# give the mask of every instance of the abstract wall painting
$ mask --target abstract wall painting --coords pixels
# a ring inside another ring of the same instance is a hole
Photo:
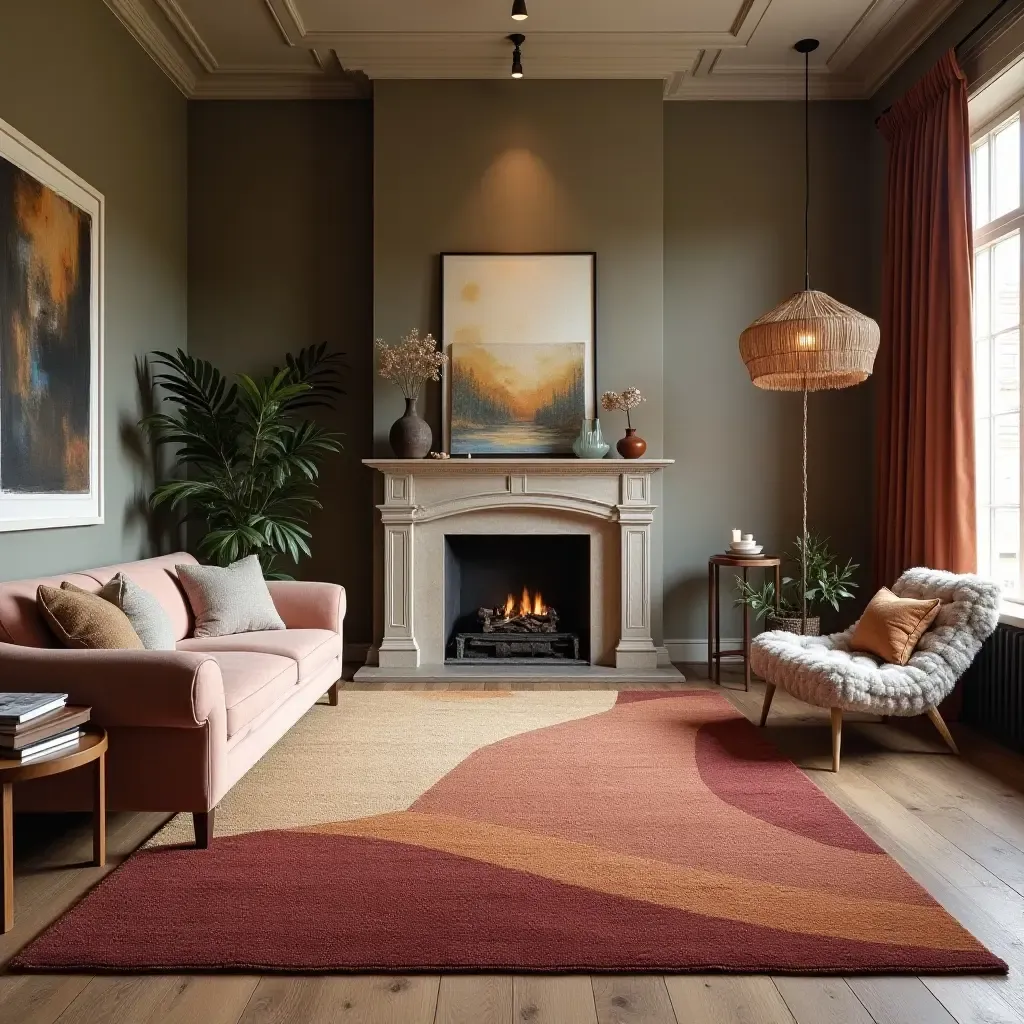
[[[595,372],[595,257],[594,253],[510,255],[480,254],[442,254],[442,344],[450,359],[444,380],[444,445],[452,455],[499,456],[526,455],[553,456],[570,454],[583,419],[596,417]]]
[[[0,532],[102,523],[102,308],[103,196],[5,123],[0,120]]]

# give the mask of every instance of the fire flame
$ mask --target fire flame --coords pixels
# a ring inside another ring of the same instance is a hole
[[[538,590],[532,597],[528,589],[525,585],[518,600],[511,594],[507,595],[504,607],[504,614],[507,619],[515,615],[522,616],[533,614],[539,616],[548,614],[548,609],[543,600],[542,595]]]

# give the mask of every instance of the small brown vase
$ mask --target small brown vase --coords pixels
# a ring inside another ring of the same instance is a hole
[[[626,436],[618,441],[616,447],[622,458],[627,459],[637,459],[645,454],[647,446],[646,441],[636,435],[636,428],[626,428]]]

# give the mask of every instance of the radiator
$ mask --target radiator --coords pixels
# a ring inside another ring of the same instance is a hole
[[[988,639],[964,678],[962,687],[963,701],[962,720],[1007,746],[1024,753],[1024,629],[1000,623],[993,635]]]

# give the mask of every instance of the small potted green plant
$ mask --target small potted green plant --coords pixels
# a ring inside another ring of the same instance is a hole
[[[839,611],[840,602],[854,597],[852,592],[858,585],[852,578],[859,565],[849,560],[843,567],[829,547],[828,540],[809,533],[805,552],[800,536],[795,541],[795,553],[784,555],[786,564],[796,564],[798,571],[805,553],[807,567],[805,596],[808,610],[806,635],[815,636],[820,634],[820,608],[826,604]],[[758,619],[764,618],[768,630],[784,630],[798,634],[802,633],[800,579],[798,575],[782,577],[777,612],[774,581],[768,580],[759,589],[740,577],[736,579],[738,594],[735,602],[737,606],[747,605]]]

